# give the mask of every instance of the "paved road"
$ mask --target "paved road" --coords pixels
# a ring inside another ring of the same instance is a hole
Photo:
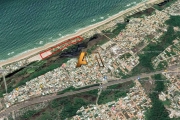
[[[34,104],[43,102],[50,101],[57,98],[60,98],[68,96],[73,95],[80,93],[85,92],[92,90],[98,89],[101,87],[99,86],[96,86],[92,87],[84,89],[77,91],[67,92],[63,94],[59,95],[54,94],[50,95],[43,96],[31,99],[17,104],[5,109],[0,112],[0,117],[7,116],[7,115],[11,113],[9,112],[15,111],[20,109]],[[154,74],[158,74],[164,72],[164,70],[162,70],[160,71],[154,72],[146,74],[144,73],[138,76],[136,76],[125,79],[116,80],[110,81],[107,83],[100,86],[104,87],[105,87],[117,84],[122,83],[133,80],[137,79],[137,77],[141,77],[142,78],[154,75]],[[173,66],[172,66],[168,69],[166,70],[172,70],[178,67],[179,66],[175,65]]]

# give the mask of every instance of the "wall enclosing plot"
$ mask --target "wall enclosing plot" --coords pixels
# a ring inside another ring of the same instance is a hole
[[[45,59],[51,56],[52,55],[57,53],[58,52],[59,52],[72,45],[82,41],[84,39],[80,36],[76,36],[78,37],[74,37],[63,42],[59,44],[57,44],[57,45],[50,48],[44,51],[39,54],[42,59]]]

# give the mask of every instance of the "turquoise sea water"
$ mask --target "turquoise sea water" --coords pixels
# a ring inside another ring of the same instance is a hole
[[[23,52],[31,49],[36,48],[63,36],[73,33],[77,30],[103,20],[119,12],[135,5],[145,0],[0,0],[0,60],[4,60],[19,54]]]

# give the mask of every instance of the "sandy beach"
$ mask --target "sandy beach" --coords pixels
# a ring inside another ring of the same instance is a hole
[[[89,31],[100,26],[113,20],[117,18],[122,16],[124,14],[128,12],[136,9],[141,7],[145,5],[145,2],[141,2],[143,3],[140,3],[135,6],[133,6],[133,7],[118,13],[119,14],[116,14],[108,18],[103,21],[92,25],[82,29],[73,34],[71,34],[65,37],[60,39],[55,42],[52,42],[45,45],[41,47],[34,49],[22,54],[8,59],[4,61],[0,62],[0,67],[7,64],[18,61],[25,58],[29,57],[38,53],[41,51],[45,50],[50,47],[55,46],[55,45],[64,41],[73,37],[81,35],[84,33]],[[148,4],[153,3],[157,1],[160,1],[158,0],[148,0],[146,3]]]

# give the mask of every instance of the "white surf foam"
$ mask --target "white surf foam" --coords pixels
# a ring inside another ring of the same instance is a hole
[[[128,7],[136,4],[136,2],[134,2],[127,4],[126,7]]]
[[[97,19],[93,19],[92,21],[91,19],[91,22],[95,22],[96,20]]]
[[[11,52],[7,54],[8,56],[14,54],[14,50],[13,52]]]
[[[104,19],[104,17],[100,17],[100,19]]]
[[[43,41],[40,41],[39,44],[43,44]]]

